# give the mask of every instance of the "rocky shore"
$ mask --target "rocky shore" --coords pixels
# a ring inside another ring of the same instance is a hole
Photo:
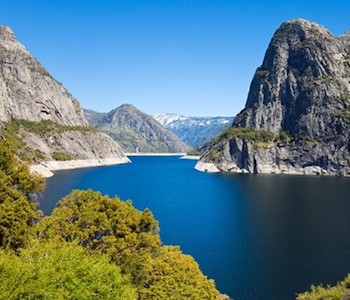
[[[183,156],[187,153],[151,153],[153,152],[147,153],[149,152],[145,153],[138,152],[136,153],[125,153],[125,155],[129,157],[130,156]]]
[[[131,163],[130,159],[126,157],[119,158],[115,158],[93,159],[86,159],[62,161],[47,161],[37,165],[32,165],[30,168],[31,172],[39,174],[46,178],[50,177],[54,175],[53,171],[63,170],[67,170],[81,168],[101,166],[114,165],[118,164]]]

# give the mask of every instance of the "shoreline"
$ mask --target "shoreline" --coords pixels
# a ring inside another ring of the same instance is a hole
[[[197,171],[211,173],[218,173],[221,171],[212,163],[208,163],[200,161],[199,160],[195,166],[195,168]]]
[[[121,158],[115,158],[93,159],[82,159],[63,161],[58,161],[52,160],[43,162],[39,164],[30,166],[30,171],[33,173],[37,173],[45,178],[48,178],[54,176],[53,171],[64,170],[69,170],[81,168],[93,167],[104,166],[115,165],[119,164],[132,163],[128,157],[123,157]]]
[[[166,157],[173,156],[177,156],[183,159],[197,160],[200,158],[196,156],[189,156],[184,153],[125,153],[126,156],[122,158],[115,158],[93,159],[81,159],[62,161],[51,160],[42,162],[42,163],[30,166],[30,172],[37,173],[45,178],[48,178],[54,176],[54,171],[65,170],[70,170],[82,168],[94,167],[114,165],[121,164],[129,163],[133,162],[128,157],[145,156],[151,157],[153,156]]]
[[[132,156],[184,156],[187,154],[185,153],[148,153],[150,152],[146,153],[140,153],[136,152],[138,153],[125,153],[125,154],[127,157]]]
[[[197,161],[199,160],[201,156],[193,155],[187,155],[187,154],[179,158],[182,159],[193,160],[197,160]]]

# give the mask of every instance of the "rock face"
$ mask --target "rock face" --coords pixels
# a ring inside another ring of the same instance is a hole
[[[163,115],[155,115],[154,118],[162,125],[167,129],[172,132],[179,136],[181,140],[191,147],[195,147],[199,146],[208,141],[216,135],[232,125],[234,117],[198,117],[184,116],[176,114],[172,114],[168,113]]]
[[[56,132],[51,135],[37,132],[33,133],[22,127],[18,134],[27,146],[40,153],[47,160],[53,160],[52,155],[55,150],[64,153],[75,159],[107,159],[111,158],[124,160],[125,156],[118,144],[109,137],[104,134],[93,131],[80,132],[78,127],[89,126],[84,113],[78,102],[62,85],[53,78],[16,38],[11,29],[5,26],[0,26],[0,125],[14,119],[21,119],[36,122],[48,120],[61,125],[72,128],[66,132]],[[78,130],[73,130],[75,126]]]
[[[79,104],[68,91],[49,74],[41,65],[25,48],[22,44],[17,41],[15,36],[11,29],[4,26],[0,26],[0,97],[1,101],[0,106],[0,121],[8,121],[12,118],[19,119],[24,119],[32,121],[51,120],[57,123],[68,125],[88,125],[81,108]]]
[[[107,113],[99,113],[89,110],[85,110],[85,114],[91,125],[95,127],[99,130],[108,134],[120,144],[124,151],[135,153],[139,152],[143,153],[148,152],[152,153],[161,152],[166,152],[185,153],[189,148],[186,144],[179,139],[176,135],[167,130],[151,116],[144,113],[129,104],[125,104]]]
[[[318,24],[299,19],[283,23],[274,35],[266,52],[263,64],[257,70],[253,78],[245,107],[235,119],[232,127],[252,128],[256,130],[267,130],[274,134],[275,138],[267,143],[253,143],[248,139],[236,137],[228,139],[224,138],[215,142],[202,158],[205,162],[213,162],[221,171],[259,173],[286,173],[299,174],[350,175],[350,71],[349,32],[338,38],[333,36],[328,30]]]

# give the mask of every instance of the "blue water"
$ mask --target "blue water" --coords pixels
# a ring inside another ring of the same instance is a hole
[[[57,201],[73,189],[94,189],[111,196],[118,195],[123,199],[132,199],[134,206],[139,209],[150,208],[160,223],[162,241],[166,244],[181,245],[182,251],[195,257],[204,273],[215,280],[219,291],[228,294],[236,300],[251,299],[295,299],[295,293],[308,289],[311,284],[325,283],[333,284],[345,277],[350,271],[350,178],[314,177],[279,175],[231,175],[202,173],[194,170],[195,161],[181,160],[177,157],[132,157],[132,164],[57,172],[55,176],[47,180],[47,188],[40,201],[41,208],[47,215],[51,212]]]

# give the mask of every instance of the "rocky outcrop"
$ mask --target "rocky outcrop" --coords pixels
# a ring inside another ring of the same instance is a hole
[[[142,112],[130,104],[124,104],[108,113],[99,113],[89,110],[85,110],[85,114],[91,125],[104,132],[120,143],[124,151],[133,153],[137,152],[156,153],[168,152],[183,153],[189,151],[189,147],[183,142],[177,136],[166,129],[153,118],[153,117]]]
[[[222,171],[235,172],[265,173],[314,174],[350,176],[350,64],[349,37],[348,33],[338,38],[333,36],[327,29],[315,23],[299,19],[284,23],[275,33],[266,52],[263,64],[257,70],[252,81],[245,108],[236,117],[232,127],[245,128],[252,128],[257,131],[265,130],[274,134],[274,138],[266,143],[253,142],[248,138],[236,137],[227,139],[223,136],[221,140],[215,141],[203,156],[201,161],[212,162]]]
[[[89,125],[78,101],[59,83],[47,71],[26,49],[16,38],[11,29],[5,26],[0,26],[0,124],[2,128],[6,127],[5,123],[16,119],[38,122],[46,119],[52,123],[45,123],[49,128],[45,128],[42,124],[35,128],[42,128],[42,131],[31,131],[23,125],[28,123],[22,122],[18,132],[12,132],[16,137],[20,137],[25,147],[32,149],[32,153],[39,153],[42,160],[54,160],[53,152],[64,154],[65,158],[69,157],[75,160],[125,160],[125,155],[118,144],[105,134],[90,130],[81,130]],[[33,160],[38,162],[38,156]],[[23,152],[23,148],[18,150]]]
[[[29,132],[25,130],[21,130],[20,134],[25,144],[29,147],[36,149],[40,149],[42,155],[46,158],[45,160],[52,158],[53,153],[63,153],[74,160],[79,159],[101,159],[114,157],[123,158],[125,157],[120,146],[104,133],[91,131],[88,132],[72,131],[57,132],[48,134],[37,134]]]
[[[45,156],[45,160],[41,163],[35,164],[31,167],[32,171],[38,172],[45,177],[49,177],[53,175],[52,171],[73,169],[89,167],[113,165],[124,163],[130,163],[130,159],[126,157],[118,144],[105,134],[100,132],[89,132],[69,131],[47,135],[39,135],[21,131],[22,139],[26,145],[36,149],[40,149],[41,155]],[[70,158],[67,160],[56,160],[52,159],[57,153],[63,153]]]
[[[343,41],[348,50],[350,50],[350,30],[346,32],[339,37],[339,39]]]

